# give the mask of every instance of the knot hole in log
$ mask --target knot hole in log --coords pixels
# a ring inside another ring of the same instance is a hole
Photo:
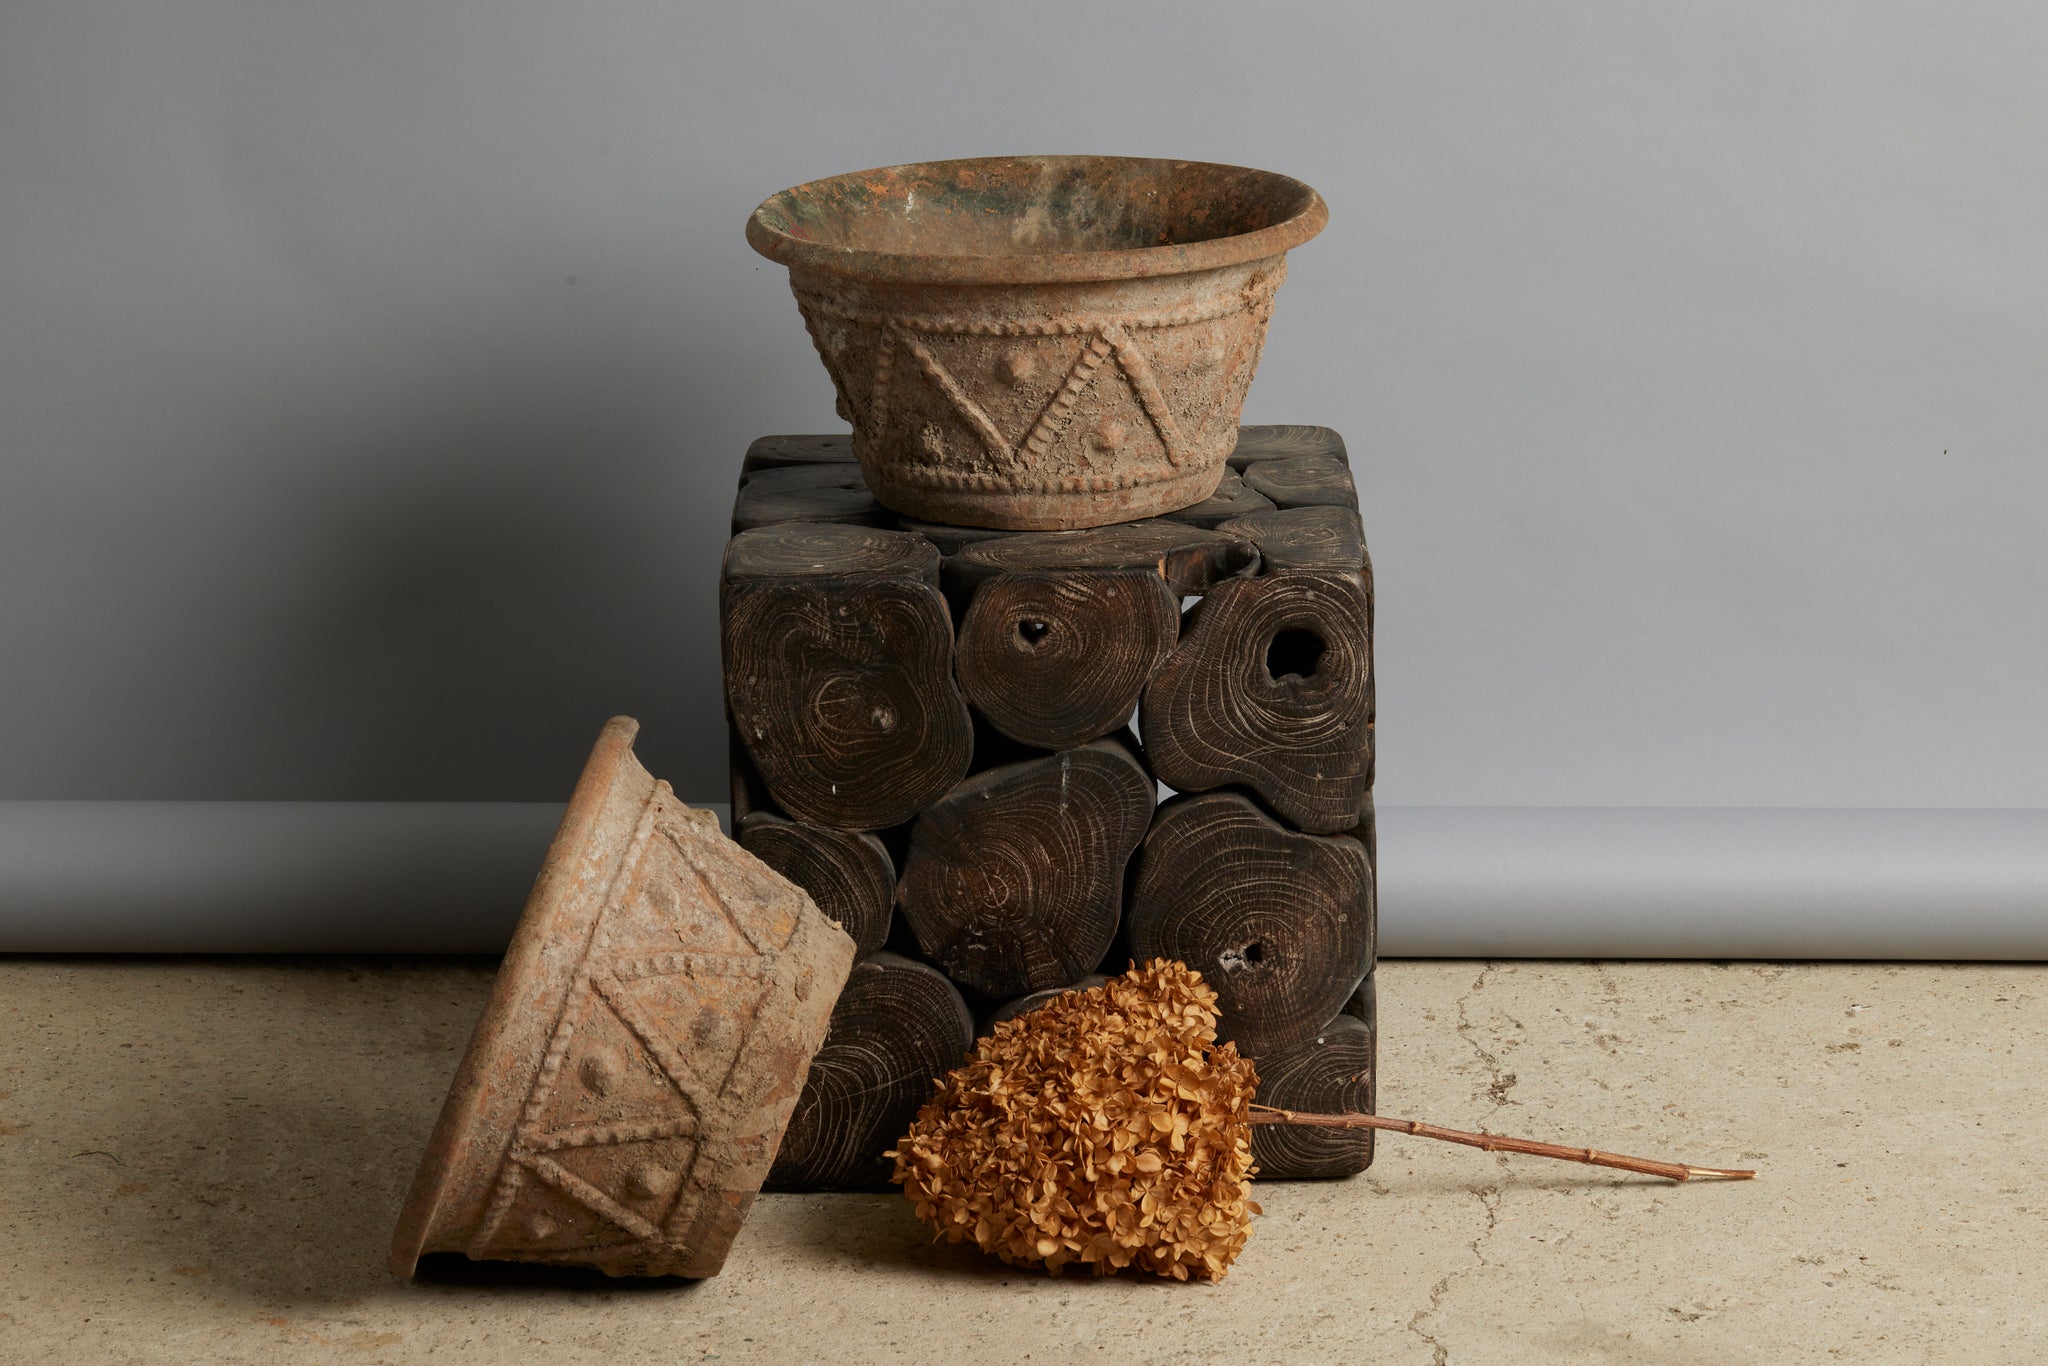
[[[1186,794],[1242,783],[1297,829],[1324,835],[1355,827],[1370,781],[1373,699],[1370,657],[1371,605],[1362,574],[1356,571],[1291,570],[1227,582],[1212,590],[1190,609],[1173,653],[1143,691],[1140,728],[1154,773],[1167,786]]]
[[[1178,959],[1202,973],[1219,997],[1219,1035],[1256,1060],[1312,1037],[1340,1012],[1373,964],[1372,873],[1363,845],[1350,837],[1309,835],[1281,824],[1238,791],[1176,797],[1158,809],[1138,856],[1128,916],[1131,952],[1139,960]]]
[[[1179,627],[1178,606],[1158,573],[1148,569],[998,572],[981,582],[961,621],[955,660],[956,675],[969,702],[999,733],[1036,748],[1061,749],[1107,734],[1124,724],[1136,709],[1145,684],[1156,674],[1173,647]]]
[[[1264,945],[1257,940],[1236,949],[1226,949],[1219,954],[1219,964],[1225,972],[1234,972],[1260,964],[1264,958]]]
[[[1327,651],[1326,642],[1315,631],[1297,626],[1288,626],[1277,631],[1268,644],[1265,659],[1268,676],[1278,684],[1291,678],[1304,681],[1312,677],[1320,666]]]

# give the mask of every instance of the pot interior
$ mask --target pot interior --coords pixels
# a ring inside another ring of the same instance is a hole
[[[787,237],[833,249],[894,255],[974,258],[1112,252],[1187,245],[1254,233],[1309,213],[1319,203],[1313,189],[1288,177],[1248,168],[1205,163],[1101,156],[985,158],[904,165],[817,180],[783,191],[766,201],[754,215],[761,226]]]

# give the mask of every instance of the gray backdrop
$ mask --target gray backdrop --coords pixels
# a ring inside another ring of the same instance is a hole
[[[1331,229],[1295,255],[1247,419],[1336,425],[1355,450],[1381,591],[1382,801],[1389,805],[2048,807],[2042,375],[2048,372],[2048,85],[2040,75],[2048,18],[2037,5],[1064,4],[45,3],[5,0],[0,35],[0,798],[560,800],[604,717],[637,713],[646,757],[688,796],[723,790],[713,584],[732,476],[751,434],[838,426],[781,273],[744,247],[741,220],[763,195],[804,178],[891,161],[1004,151],[1098,150],[1237,161],[1299,175],[1330,200]]]

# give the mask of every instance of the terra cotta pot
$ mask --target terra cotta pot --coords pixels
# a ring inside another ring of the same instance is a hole
[[[1098,156],[984,158],[895,166],[812,181],[781,192],[760,205],[746,224],[749,243],[790,270],[791,287],[833,384],[869,489],[890,509],[933,522],[1012,529],[1071,529],[1157,516],[1207,499],[1221,478],[1285,266],[1283,254],[1321,231],[1328,211],[1315,190],[1284,175],[1210,163]]]
[[[607,724],[582,774],[445,1103],[392,1239],[389,1265],[405,1278],[425,1252],[588,1266],[615,1275],[716,1275],[766,1175],[855,955],[853,942],[800,890],[721,834],[713,814],[681,804],[631,753],[637,723],[620,717]]]

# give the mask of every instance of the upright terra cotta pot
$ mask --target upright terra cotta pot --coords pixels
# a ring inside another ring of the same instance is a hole
[[[1326,224],[1327,207],[1308,185],[1270,172],[1208,163],[1098,156],[975,158],[889,167],[808,182],[770,197],[748,219],[749,244],[789,268],[791,288],[835,388],[868,486],[885,506],[926,521],[1010,529],[1064,529],[1109,524],[1166,513],[1205,500],[1220,482],[1290,250]]]

